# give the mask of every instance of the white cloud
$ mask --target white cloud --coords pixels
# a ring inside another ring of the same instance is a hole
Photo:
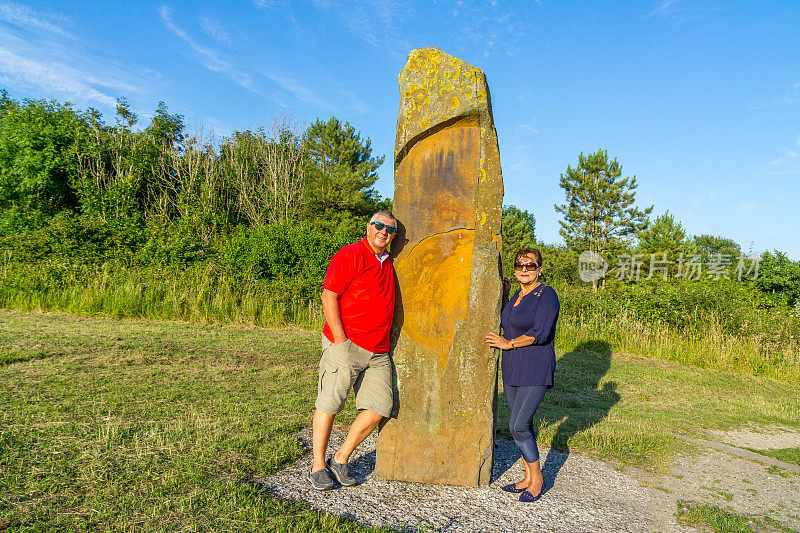
[[[258,92],[253,83],[250,76],[236,68],[232,63],[220,57],[218,52],[210,48],[199,43],[184,30],[175,24],[172,18],[170,9],[166,7],[160,7],[159,12],[162,21],[166,28],[186,43],[195,52],[200,56],[203,66],[212,71],[221,74],[238,85],[254,92]]]
[[[162,22],[166,28],[190,47],[204,67],[232,81],[238,85],[254,93],[267,98],[283,107],[288,107],[286,99],[281,96],[280,91],[266,89],[264,85],[266,79],[291,97],[312,107],[329,111],[337,111],[343,108],[353,113],[364,113],[367,109],[366,105],[358,100],[350,93],[339,92],[349,103],[343,106],[322,96],[307,85],[290,76],[282,75],[262,69],[248,71],[235,64],[233,60],[227,58],[219,51],[201,42],[174,21],[171,10],[167,7],[160,7],[159,12]],[[200,24],[206,32],[216,38],[219,29],[211,19],[207,19],[204,27],[202,19]],[[332,92],[329,86],[325,86],[328,92]]]
[[[217,40],[230,45],[232,41],[230,32],[217,20],[207,16],[203,16],[199,18],[199,23],[202,29],[210,36]]]
[[[159,75],[151,71],[138,73],[136,66],[122,65],[107,57],[102,51],[88,50],[81,40],[63,27],[72,25],[69,19],[13,3],[0,3],[0,81],[8,88],[22,90],[36,97],[66,99],[81,107],[97,107],[107,112],[114,109],[117,97],[138,94]]]
[[[11,51],[0,49],[0,80],[7,85],[28,87],[37,91],[42,91],[46,94],[55,94],[66,97],[70,100],[95,102],[113,108],[116,103],[115,98],[82,81],[84,74],[63,64],[41,62],[18,55]]]
[[[353,35],[369,46],[384,51],[397,59],[403,59],[410,48],[403,22],[414,14],[413,7],[398,0],[312,0],[314,6],[336,17],[341,24]]]
[[[726,9],[724,3],[719,3],[712,0],[663,0],[657,3],[657,6],[644,16],[647,18],[656,16],[670,18],[678,22],[687,22],[699,20],[706,17],[711,14]]]
[[[523,123],[518,125],[516,129],[518,133],[523,134],[535,134],[533,135],[539,134],[539,130],[529,123]]]
[[[56,17],[48,14],[37,12],[26,6],[9,2],[0,3],[0,20],[28,30],[37,30],[72,38],[71,34],[54,23]]]
[[[792,106],[798,102],[800,102],[800,81],[785,89],[783,94],[779,96],[774,96],[768,99],[752,103],[748,106],[752,109],[772,108],[781,107]]]
[[[357,98],[352,92],[344,91],[340,92],[350,103],[343,105],[333,102],[321,96],[306,85],[295,79],[290,77],[282,76],[262,70],[261,73],[270,80],[293,97],[315,108],[330,111],[338,111],[344,109],[353,114],[360,114],[369,110],[368,106]]]
[[[680,3],[676,0],[663,0],[650,12],[644,16],[649,17],[659,15],[661,16],[668,15],[676,10],[676,5]]]
[[[768,173],[775,175],[796,175],[800,170],[800,138],[797,138],[791,146],[784,146],[781,150],[781,155],[769,162],[769,168]]]

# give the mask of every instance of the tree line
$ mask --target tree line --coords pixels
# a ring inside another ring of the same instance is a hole
[[[208,260],[231,269],[245,269],[261,279],[298,276],[309,280],[308,288],[322,279],[325,262],[337,247],[360,237],[367,215],[392,206],[390,199],[381,197],[373,187],[384,158],[373,156],[370,139],[335,117],[303,127],[282,116],[261,127],[237,131],[219,139],[204,131],[188,132],[184,119],[160,103],[145,125],[122,98],[110,124],[93,108],[81,112],[68,103],[33,99],[13,100],[4,89],[0,94],[0,249],[8,261],[34,262],[59,258],[87,264],[121,263],[132,267],[159,264],[183,265]],[[588,155],[579,154],[577,166],[569,165],[559,179],[566,201],[554,207],[562,216],[560,232],[565,244],[546,244],[536,239],[534,214],[515,206],[503,206],[504,271],[511,275],[514,250],[535,244],[546,251],[548,280],[581,286],[577,265],[579,255],[587,250],[604,256],[609,266],[599,282],[638,283],[658,278],[679,278],[692,268],[702,268],[697,279],[707,277],[712,263],[717,265],[717,277],[736,278],[736,261],[745,254],[733,239],[708,235],[690,236],[673,214],[666,212],[651,220],[653,206],[639,208],[636,204],[637,177],[623,177],[622,165],[602,149]],[[754,258],[745,258],[746,279],[755,289],[791,307],[800,299],[800,264],[778,250],[758,257],[758,273],[754,276]]]
[[[373,157],[369,138],[363,139],[350,124],[333,118],[301,128],[282,117],[261,128],[236,131],[218,141],[199,132],[188,134],[181,115],[170,114],[162,101],[147,124],[136,130],[139,119],[124,99],[119,99],[113,124],[106,124],[98,110],[77,111],[68,103],[29,99],[14,101],[5,90],[0,93],[0,234],[40,227],[51,217],[64,211],[106,220],[139,219],[144,223],[189,222],[202,233],[215,232],[221,228],[235,225],[262,226],[312,217],[338,223],[342,218],[357,217],[389,205],[373,188],[383,157]]]

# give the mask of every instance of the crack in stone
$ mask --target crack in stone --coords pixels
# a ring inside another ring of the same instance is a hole
[[[429,239],[436,236],[442,235],[456,231],[461,230],[465,230],[474,232],[476,228],[472,227],[472,228],[464,226],[455,226],[457,227],[452,227],[445,230],[433,233],[416,242],[410,249],[411,250],[406,251],[405,248],[408,244],[404,245],[403,250],[406,253],[403,255],[410,255],[417,246]]]

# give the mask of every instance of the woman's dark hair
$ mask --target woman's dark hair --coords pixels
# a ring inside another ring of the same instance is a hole
[[[535,248],[523,248],[516,253],[515,258],[515,262],[518,262],[520,258],[531,255],[535,257],[536,261],[541,268],[543,261],[542,255],[539,249]]]

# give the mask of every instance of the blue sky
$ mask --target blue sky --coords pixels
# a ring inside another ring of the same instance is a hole
[[[607,149],[639,183],[638,204],[655,205],[654,216],[669,209],[691,234],[713,234],[734,238],[749,254],[777,248],[800,260],[800,2],[730,2],[675,0],[628,2],[490,1],[425,1],[421,2],[316,0],[304,2],[258,0],[235,2],[0,2],[0,83],[14,98],[39,97],[70,101],[80,108],[97,107],[111,122],[115,98],[124,96],[145,121],[162,99],[172,113],[184,114],[188,126],[219,135],[268,123],[281,114],[306,123],[335,115],[371,138],[375,155],[388,155],[376,187],[383,196],[393,195],[392,158],[398,103],[397,76],[410,49],[434,45],[486,71],[490,87],[506,191],[505,201],[535,213],[538,239],[561,243],[554,205],[565,200],[557,180],[567,165],[576,165],[578,153]]]

